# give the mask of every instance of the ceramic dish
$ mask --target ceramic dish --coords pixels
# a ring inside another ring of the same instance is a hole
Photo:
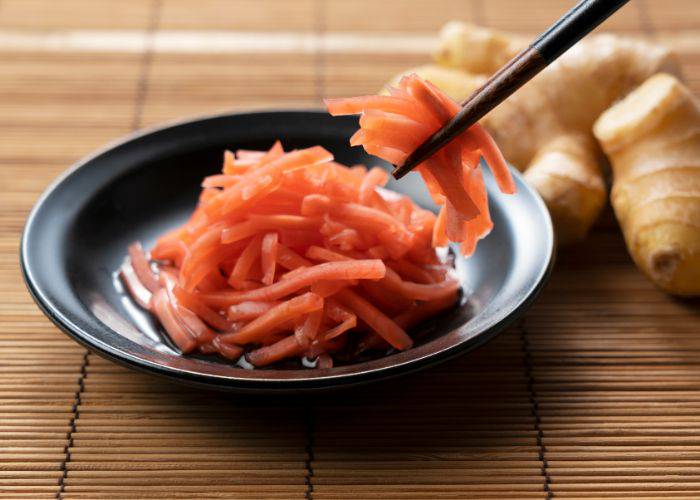
[[[333,152],[340,163],[390,166],[347,144],[358,124],[353,117],[333,118],[323,111],[275,111],[212,116],[136,133],[79,162],[45,191],[28,218],[21,246],[21,263],[27,285],[38,305],[58,327],[90,350],[128,366],[183,382],[219,389],[246,391],[289,391],[328,389],[368,382],[413,371],[461,354],[482,345],[522,315],[544,285],[553,264],[553,232],[547,209],[537,194],[514,172],[518,193],[513,196],[501,195],[487,174],[491,212],[496,227],[470,259],[457,258],[456,266],[466,294],[461,305],[422,326],[423,335],[414,349],[327,370],[268,369],[246,370],[214,356],[181,356],[150,318],[121,293],[114,273],[123,260],[128,244],[138,239],[148,248],[159,234],[185,220],[194,206],[202,177],[219,171],[223,149],[265,149],[278,137],[288,149],[320,144]],[[431,207],[430,199],[416,173],[387,187],[411,196],[420,205]]]

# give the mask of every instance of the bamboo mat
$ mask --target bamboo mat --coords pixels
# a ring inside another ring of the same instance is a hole
[[[19,236],[25,216],[44,187],[69,164],[105,142],[140,127],[191,114],[252,107],[318,106],[320,97],[374,92],[392,73],[427,60],[435,31],[448,19],[459,18],[532,35],[572,2],[553,0],[414,0],[299,0],[0,0],[0,498],[373,498],[700,498],[700,314],[697,303],[675,301],[654,290],[631,264],[610,212],[586,242],[561,254],[552,281],[525,320],[477,352],[440,367],[396,381],[312,399],[256,398],[203,393],[126,370],[87,352],[55,329],[33,305],[22,283],[17,262]],[[679,51],[688,83],[700,94],[700,4],[695,0],[634,0],[603,29],[659,39]]]

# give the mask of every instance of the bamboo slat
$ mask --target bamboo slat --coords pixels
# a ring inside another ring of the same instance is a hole
[[[624,250],[611,248],[592,256],[584,249],[569,255],[554,275],[552,283],[523,324],[532,358],[533,391],[537,400],[551,490],[555,496],[597,496],[602,495],[637,496],[642,488],[645,495],[658,496],[666,494],[691,497],[698,494],[700,415],[697,386],[700,375],[697,307],[689,303],[670,300],[650,285],[637,273],[630,273],[623,278],[608,264],[612,254],[619,254]],[[577,283],[570,268],[574,267],[581,282]],[[602,278],[606,274],[620,278],[614,280]],[[592,285],[586,294],[586,282]]]
[[[187,0],[163,0],[161,24],[163,29],[190,30],[292,31],[312,31],[316,28],[318,3],[311,0],[286,1],[282,0],[203,0],[193,9],[192,2]]]
[[[433,34],[446,22],[453,19],[459,19],[467,21],[475,21],[479,10],[478,2],[441,0],[417,0],[408,2],[404,0],[387,0],[380,2],[369,0],[357,0],[353,2],[348,2],[341,0],[329,0],[321,3],[323,28],[328,31],[364,33],[370,32],[379,33],[393,32],[408,33],[421,33]]]
[[[59,125],[69,125],[78,130],[86,130],[96,127],[104,128],[129,123],[134,110],[132,105],[137,89],[136,83],[140,69],[141,56],[132,54],[97,54],[45,53],[32,51],[20,53],[1,53],[0,58],[0,126],[7,128],[22,127],[24,136],[32,137],[27,128],[48,133]]]
[[[673,31],[681,29],[688,30],[697,31],[698,27],[698,19],[700,19],[700,4],[692,0],[675,0],[671,2],[662,2],[645,0],[642,12],[655,31]]]
[[[184,494],[188,491],[210,492],[231,497],[254,497],[259,485],[266,485],[270,497],[301,497],[305,489],[305,438],[302,407],[291,401],[287,404],[203,393],[199,390],[186,389],[143,375],[136,375],[99,358],[91,357],[87,368],[79,412],[65,484],[65,499],[96,495],[135,497],[144,493],[169,497],[174,493]]]
[[[483,3],[483,23],[497,28],[516,32],[537,33],[542,31],[555,20],[576,4],[576,0],[541,0],[535,3],[515,2],[508,0],[490,0]],[[623,8],[600,27],[598,31],[638,32],[642,30],[640,8],[633,2]]]
[[[323,95],[330,97],[342,97],[354,94],[368,94],[377,93],[390,78],[410,67],[425,63],[426,59],[425,54],[413,54],[409,53],[395,54],[362,55],[356,54],[344,54],[340,53],[327,58],[324,62]]]
[[[400,498],[409,492],[429,498],[463,498],[482,495],[543,498],[544,494],[533,404],[529,397],[527,368],[522,359],[522,341],[517,331],[513,330],[471,356],[419,375],[374,388],[362,389],[327,400],[314,406],[314,458],[313,462],[314,498],[341,498],[358,488],[374,488],[385,498]]]
[[[68,434],[73,416],[73,403],[78,386],[82,354],[82,349],[55,330],[35,307],[14,309],[14,305],[0,309],[0,404],[0,497],[20,489],[30,489],[38,499],[42,493],[53,495],[61,475],[61,465],[64,461]],[[3,265],[0,269],[0,297],[21,295],[25,304],[28,299],[16,284],[22,281],[16,268],[10,270]],[[12,230],[12,224],[2,222],[2,236]],[[50,487],[51,491],[42,491],[46,487]],[[28,336],[32,341],[24,341]]]
[[[112,0],[96,2],[92,0],[62,0],[58,2],[42,0],[3,0],[0,10],[0,28],[19,29],[67,29],[85,27],[92,29],[145,29],[148,24],[150,1],[138,0]]]
[[[293,108],[300,109],[318,106],[314,59],[313,55],[301,54],[262,54],[253,59],[248,55],[190,55],[155,54],[150,72],[150,80],[144,110],[144,124],[152,124],[184,116],[254,108]]]

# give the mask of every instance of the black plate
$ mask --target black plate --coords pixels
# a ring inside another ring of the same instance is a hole
[[[424,326],[428,334],[413,349],[381,358],[326,370],[290,369],[247,370],[210,356],[181,356],[165,339],[151,319],[115,289],[114,272],[121,263],[129,243],[140,239],[148,248],[159,234],[183,221],[194,207],[202,177],[220,170],[223,149],[265,149],[278,137],[287,149],[320,144],[334,153],[338,161],[347,164],[363,163],[389,165],[348,145],[348,137],[358,128],[355,117],[333,118],[321,111],[284,111],[212,116],[136,133],[79,162],[45,191],[30,215],[24,231],[21,250],[21,263],[28,288],[38,305],[58,327],[93,351],[131,367],[186,382],[222,389],[261,391],[321,389],[352,385],[412,371],[470,350],[484,343],[522,314],[543,286],[553,263],[553,234],[549,215],[539,196],[514,172],[519,194],[512,196],[499,194],[487,173],[494,230],[480,245],[471,259],[457,258],[457,267],[468,298],[463,305]],[[431,202],[416,173],[388,187],[410,195],[421,205],[431,207]]]

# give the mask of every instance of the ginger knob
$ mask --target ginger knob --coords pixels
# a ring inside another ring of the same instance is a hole
[[[510,34],[460,21],[451,21],[444,25],[439,34],[439,46],[434,55],[436,62],[442,66],[460,69],[470,73],[491,75],[529,44],[526,39]]]
[[[611,200],[617,218],[622,229],[629,252],[637,265],[656,285],[670,293],[685,296],[700,295],[700,103],[680,81],[668,74],[657,74],[650,78],[625,98],[603,113],[594,125],[594,132],[611,162],[614,178]]]
[[[449,96],[458,102],[463,100],[484,83],[487,79],[485,75],[472,74],[458,69],[440,66],[435,64],[428,64],[415,67],[395,75],[386,85],[396,87],[403,76],[415,73],[422,78],[429,81],[438,87]]]
[[[583,239],[592,223],[598,216],[605,204],[606,198],[606,188],[599,165],[600,161],[599,149],[592,138],[587,134],[574,134],[558,135],[549,142],[542,146],[525,171],[525,179],[539,192],[549,209],[556,231],[558,243],[564,245]]]

